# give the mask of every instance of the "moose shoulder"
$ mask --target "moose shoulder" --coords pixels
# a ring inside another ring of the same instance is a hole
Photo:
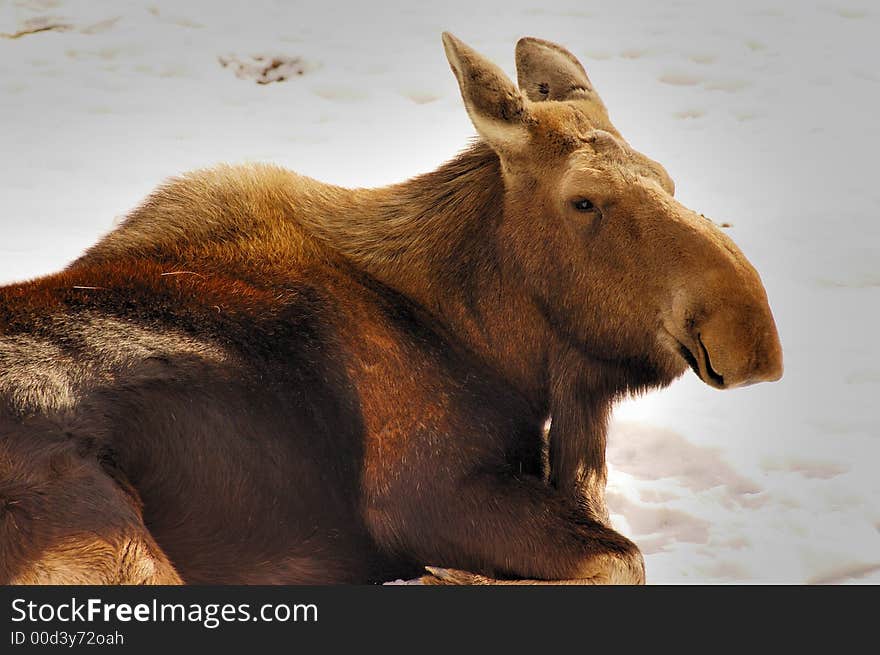
[[[0,583],[280,583],[375,582],[424,574],[429,583],[644,582],[644,566],[637,546],[610,528],[604,500],[606,423],[612,403],[625,394],[668,384],[690,366],[704,382],[721,389],[780,377],[783,356],[760,277],[734,244],[711,223],[673,199],[674,184],[662,166],[633,149],[616,130],[580,63],[559,45],[527,37],[516,45],[518,88],[499,68],[447,33],[442,42],[480,141],[437,170],[392,187],[359,191],[330,186],[272,166],[226,167],[189,174],[160,187],[114,231],[61,273],[0,289]],[[548,445],[542,428],[552,416]]]

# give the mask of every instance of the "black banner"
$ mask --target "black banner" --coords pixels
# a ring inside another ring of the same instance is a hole
[[[430,646],[470,652],[477,648],[493,653],[502,651],[590,650],[600,643],[630,644],[701,643],[709,652],[736,642],[766,646],[768,638],[781,639],[790,646],[799,637],[812,640],[826,636],[839,646],[856,638],[858,631],[874,629],[868,617],[876,606],[876,587],[851,588],[815,587],[416,587],[4,587],[0,588],[3,624],[0,653],[66,649],[157,653],[157,647],[173,653],[185,647],[241,652],[302,651],[336,652],[362,648],[414,652]]]

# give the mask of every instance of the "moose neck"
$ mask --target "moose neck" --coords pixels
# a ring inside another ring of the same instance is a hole
[[[497,240],[497,229],[503,217],[504,185],[497,155],[480,141],[438,169],[397,185],[360,192],[345,224],[336,218],[333,239],[337,248],[354,263],[385,284],[415,301],[539,406],[546,403],[547,325],[515,271],[511,271]]]

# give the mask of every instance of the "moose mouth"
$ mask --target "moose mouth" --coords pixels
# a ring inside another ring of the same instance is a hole
[[[698,347],[697,353],[683,344],[680,340],[676,339],[679,346],[679,351],[681,355],[699,378],[711,386],[718,388],[724,388],[725,384],[724,377],[713,368],[708,350],[703,342],[699,333],[696,333],[696,343]]]

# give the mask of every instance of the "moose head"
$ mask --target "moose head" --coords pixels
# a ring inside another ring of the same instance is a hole
[[[499,239],[535,300],[542,304],[554,326],[598,361],[637,361],[658,380],[672,380],[690,366],[704,383],[722,389],[778,379],[782,376],[782,351],[767,296],[758,273],[734,243],[711,221],[674,200],[674,183],[663,166],[632,148],[610,121],[608,112],[579,61],[563,47],[537,38],[522,38],[516,48],[518,87],[498,67],[447,32],[442,39],[468,113],[478,133],[498,155],[505,187],[505,204]]]

